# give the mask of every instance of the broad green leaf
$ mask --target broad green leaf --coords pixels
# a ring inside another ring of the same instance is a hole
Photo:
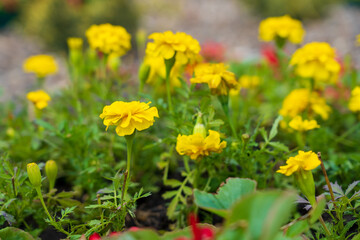
[[[297,222],[293,225],[288,228],[286,232],[286,236],[290,237],[294,237],[299,235],[303,233],[309,229],[309,225],[307,220],[302,220],[304,221],[299,221]]]
[[[284,144],[280,142],[269,142],[268,144],[276,149],[286,152],[289,152],[289,148]]]
[[[233,204],[244,196],[254,192],[256,187],[256,183],[254,180],[237,178],[228,178],[225,184],[219,188],[217,194],[208,193],[195,189],[194,192],[195,203],[200,207],[219,215],[224,217],[226,214],[226,210],[230,209]]]
[[[103,239],[120,240],[160,240],[160,238],[158,235],[158,234],[151,230],[139,230],[137,231],[128,231],[118,236],[109,238],[105,238]]]
[[[245,221],[248,222],[248,226],[246,235],[255,240],[273,240],[278,233],[281,227],[288,219],[294,206],[293,202],[295,201],[296,197],[294,193],[278,191],[270,191],[266,192],[256,192],[245,197],[233,205],[232,209],[227,213],[229,213],[226,219],[226,226],[230,226],[241,223]]]
[[[310,223],[314,223],[318,220],[322,213],[326,205],[326,200],[324,196],[321,196],[317,203],[317,204],[311,211]]]
[[[34,240],[34,238],[28,233],[20,229],[12,227],[8,227],[1,230],[0,231],[0,239],[3,240]]]

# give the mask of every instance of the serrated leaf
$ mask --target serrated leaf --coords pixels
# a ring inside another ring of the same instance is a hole
[[[192,195],[193,193],[193,192],[192,188],[185,186],[183,188],[183,192],[187,195]]]
[[[355,181],[349,185],[345,192],[345,195],[349,194],[353,189],[360,181],[358,180],[359,181]]]
[[[226,215],[226,210],[230,209],[233,204],[244,196],[254,192],[256,187],[256,183],[254,180],[237,178],[228,178],[225,184],[219,188],[217,194],[213,194],[200,191],[196,189],[194,191],[195,204],[200,207],[219,215],[223,217]]]
[[[259,130],[258,130],[265,141],[265,142],[269,142],[269,141],[266,130],[264,129],[266,128],[261,127],[263,128],[259,128]]]

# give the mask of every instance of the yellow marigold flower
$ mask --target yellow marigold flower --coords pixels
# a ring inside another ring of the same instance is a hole
[[[72,50],[78,50],[82,49],[83,44],[83,40],[82,38],[78,38],[72,37],[67,39],[68,48]]]
[[[116,101],[110,105],[104,107],[102,112],[99,117],[103,119],[103,124],[107,126],[106,131],[110,125],[116,125],[116,133],[120,136],[130,135],[134,133],[135,129],[141,131],[146,129],[153,125],[154,121],[154,117],[159,118],[158,111],[156,107],[149,107],[151,102],[146,103],[137,101],[127,102],[120,101]]]
[[[237,88],[238,84],[234,73],[227,71],[227,67],[222,63],[204,63],[196,66],[194,71],[195,77],[190,79],[191,83],[207,83],[213,94],[222,95],[227,95],[230,89]]]
[[[328,43],[324,42],[312,42],[299,49],[298,48],[292,56],[290,61],[290,65],[295,66],[295,73],[301,77],[306,78],[313,78],[316,82],[331,83],[335,83],[338,77],[340,70],[340,65],[335,59],[336,56],[335,49],[331,47]]]
[[[165,90],[165,86],[166,68],[164,60],[162,57],[154,57],[150,55],[146,55],[144,59],[144,64],[148,65],[150,68],[150,70],[146,83],[156,86],[158,88],[163,88],[164,92]],[[175,61],[175,63],[171,70],[170,75],[170,85],[172,89],[175,87],[179,87],[181,86],[181,82],[179,79],[181,76],[182,71],[184,67],[178,62],[180,61]]]
[[[293,19],[290,16],[286,15],[281,17],[271,17],[264,20],[260,23],[259,30],[259,38],[263,41],[270,42],[268,41],[276,40],[276,38],[288,39],[291,43],[297,44],[301,43],[305,34],[305,30],[304,30],[300,21]]]
[[[302,151],[298,151],[298,155],[294,157],[290,157],[286,162],[287,165],[283,166],[280,166],[280,168],[277,172],[285,175],[288,176],[292,175],[293,173],[297,171],[304,170],[308,171],[314,169],[320,165],[321,163],[319,159],[318,158],[317,154],[311,151],[307,152]]]
[[[55,60],[52,56],[46,55],[36,55],[30,57],[26,59],[23,65],[23,70],[28,73],[35,73],[39,79],[47,76],[48,75],[54,74],[57,72],[58,68]]]
[[[86,31],[86,36],[88,40],[89,44],[91,48],[96,49],[106,54],[114,53],[118,55],[118,56],[122,56],[126,54],[131,48],[131,36],[126,30],[126,29],[120,26],[117,26],[106,23],[107,24],[93,25]]]
[[[147,38],[155,40],[147,44],[146,50],[146,54],[151,55],[155,57],[160,57],[164,59],[170,59],[176,54],[176,60],[181,62],[179,63],[184,64],[191,62],[194,58],[195,60],[201,49],[199,42],[191,36],[185,33],[181,32],[174,33],[170,31],[167,31],[163,33],[153,33]]]
[[[221,141],[219,132],[211,130],[209,130],[209,135],[205,137],[200,133],[196,133],[192,135],[178,135],[177,139],[176,150],[180,155],[188,155],[193,161],[204,156],[208,156],[211,152],[220,153],[226,146],[226,141]]]
[[[260,81],[260,78],[258,76],[254,76],[244,75],[239,78],[239,86],[242,88],[248,89],[251,88],[255,88],[259,85]]]
[[[303,120],[301,116],[296,116],[296,117],[292,119],[289,123],[289,126],[293,129],[301,132],[304,131],[308,131],[317,128],[321,127],[318,125],[316,120]]]
[[[46,107],[47,107],[48,103],[51,99],[51,98],[46,92],[42,90],[38,90],[38,91],[29,92],[27,95],[27,99],[33,103],[37,109],[41,109],[40,110]]]
[[[351,96],[348,107],[352,112],[356,112],[360,111],[360,87],[358,86],[354,88],[351,93]]]
[[[328,119],[331,108],[326,104],[326,100],[319,96],[318,92],[310,92],[310,90],[305,88],[300,89],[295,89],[284,99],[282,107],[279,112],[279,114],[285,117],[295,118],[296,116],[301,114],[301,113],[306,111],[310,115],[316,114],[321,116],[324,120]]]

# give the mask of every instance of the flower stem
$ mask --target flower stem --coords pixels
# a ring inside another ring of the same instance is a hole
[[[171,71],[175,63],[175,60],[176,52],[173,57],[169,59],[164,59],[166,70],[166,77],[165,82],[166,80],[166,85],[167,99],[170,113],[173,114],[173,109],[172,104],[171,93],[170,76]]]
[[[127,191],[130,178],[131,166],[132,151],[133,141],[136,133],[136,129],[133,134],[125,136],[125,137],[127,144],[127,169],[125,175],[126,178],[125,181],[126,182],[123,196],[125,198],[127,194]],[[120,201],[124,202],[123,199]]]
[[[45,204],[41,191],[40,187],[37,187],[35,188],[39,198],[45,211],[51,222],[54,222],[53,218],[51,216]]]

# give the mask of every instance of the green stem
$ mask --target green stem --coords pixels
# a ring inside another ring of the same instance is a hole
[[[171,70],[175,63],[175,60],[176,52],[173,57],[169,59],[164,59],[166,70],[166,77],[165,82],[166,80],[166,85],[167,99],[170,113],[173,115],[173,109],[171,96],[171,92],[170,77]]]
[[[54,222],[53,218],[51,216],[45,204],[41,191],[40,187],[37,187],[35,188],[39,198],[45,211],[51,222]]]
[[[136,133],[136,129],[135,132],[131,135],[125,136],[125,137],[127,144],[127,166],[126,177],[126,181],[124,193],[124,198],[126,197],[127,193],[127,187],[129,183],[131,170],[131,165],[132,151],[133,141]],[[122,201],[123,203],[123,198]],[[123,207],[122,205],[121,207]]]

